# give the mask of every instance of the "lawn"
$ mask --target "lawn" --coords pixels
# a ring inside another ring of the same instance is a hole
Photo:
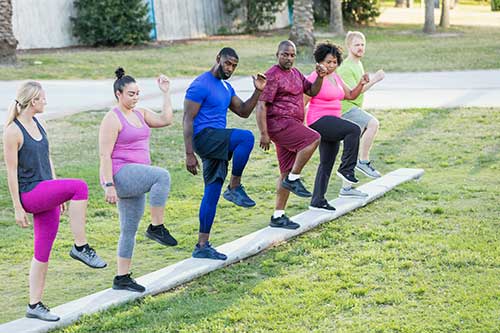
[[[383,173],[402,167],[424,168],[427,172],[421,181],[403,184],[368,206],[331,222],[262,254],[208,275],[165,294],[135,302],[89,317],[62,331],[69,332],[262,332],[266,331],[329,332],[383,331],[388,332],[468,331],[494,332],[499,326],[500,293],[498,289],[498,277],[500,273],[500,249],[498,243],[500,181],[498,177],[500,166],[500,109],[459,109],[376,110],[382,126],[373,154],[374,162]],[[97,127],[104,112],[88,112],[49,122],[53,156],[59,177],[83,177],[90,185],[89,223],[88,228],[90,242],[108,262],[110,267],[96,272],[69,258],[68,253],[72,242],[66,217],[62,223],[52,256],[44,300],[51,307],[109,287],[116,268],[114,260],[118,230],[116,209],[105,204],[98,184]],[[149,220],[147,213],[139,229],[133,271],[137,277],[188,257],[196,240],[198,205],[202,193],[201,176],[193,177],[184,170],[181,124],[181,114],[176,112],[174,126],[154,131],[152,150],[154,164],[167,167],[172,174],[173,186],[167,209],[167,225],[180,242],[176,248],[165,248],[145,238],[143,234]],[[255,208],[244,210],[221,200],[213,232],[213,244],[221,244],[266,226],[273,208],[274,183],[278,170],[273,152],[265,153],[256,147],[245,174],[245,185],[258,204]],[[14,224],[9,196],[0,197],[0,232],[5,236],[0,239],[1,294],[6,305],[0,316],[1,323],[22,316],[27,299],[27,277],[32,248],[32,231],[21,229]],[[306,208],[309,202],[292,196],[288,211],[291,216]],[[251,129],[257,133],[254,119],[242,120],[229,116],[230,125]],[[317,154],[304,171],[305,182],[311,186],[318,161]],[[329,198],[335,198],[340,183],[334,178],[329,188]],[[8,194],[3,167],[1,163],[0,193]]]
[[[212,37],[206,40],[178,42],[170,45],[153,45],[142,47],[118,49],[102,48],[73,48],[57,50],[20,52],[19,65],[15,67],[0,67],[0,80],[43,79],[113,79],[115,69],[120,65],[136,77],[155,77],[160,71],[172,77],[195,76],[204,71],[213,64],[217,51],[223,47],[228,46],[235,48],[241,57],[238,75],[248,75],[264,71],[275,63],[276,48],[279,41],[288,38],[288,31],[283,31],[255,36],[244,35],[236,36]],[[475,27],[453,27],[444,31],[438,29],[438,34],[426,35],[421,32],[422,25],[380,25],[367,28],[349,28],[360,29],[366,34],[368,42],[367,54],[364,62],[368,71],[372,71],[382,68],[389,72],[463,70],[500,68],[500,29]],[[324,27],[317,27],[316,32],[318,41],[328,39],[343,45],[343,40],[328,33]],[[309,71],[312,63],[308,56],[302,55],[297,64],[299,69]]]

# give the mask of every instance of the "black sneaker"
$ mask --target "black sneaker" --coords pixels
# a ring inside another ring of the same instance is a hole
[[[311,204],[309,207],[310,210],[313,210],[327,212],[333,212],[336,210],[335,207],[331,206],[325,199],[324,203],[320,204]]]
[[[287,176],[282,182],[282,187],[290,191],[300,197],[311,197],[312,195],[304,186],[301,181],[300,178],[293,181],[289,180]]]
[[[282,215],[281,217],[275,218],[271,215],[271,220],[269,226],[272,227],[290,229],[296,229],[300,227],[300,225],[290,220],[286,215]]]
[[[150,224],[145,234],[146,237],[157,242],[162,245],[167,246],[174,246],[178,244],[177,240],[174,238],[164,226],[163,224],[158,226],[154,226]]]
[[[142,293],[146,290],[144,286],[139,285],[132,277],[131,279],[131,273],[121,276],[116,276],[114,277],[112,289],[119,290],[125,290]]]
[[[349,172],[351,173],[337,171],[336,174],[343,180],[352,184],[354,184],[358,183],[358,179],[354,176],[354,172]]]

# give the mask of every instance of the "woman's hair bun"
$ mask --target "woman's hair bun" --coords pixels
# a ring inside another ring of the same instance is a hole
[[[121,67],[120,67],[116,69],[115,74],[117,79],[121,79],[125,74],[125,70]]]

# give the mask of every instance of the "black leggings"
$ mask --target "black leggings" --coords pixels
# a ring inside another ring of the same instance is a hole
[[[313,195],[311,202],[312,205],[318,205],[322,204],[326,201],[325,196],[334,163],[339,149],[340,141],[344,139],[344,146],[340,166],[338,170],[343,173],[353,173],[357,162],[360,136],[361,132],[359,126],[352,122],[335,116],[324,116],[309,126],[321,135],[321,140],[319,148],[320,156],[320,161],[315,180]]]

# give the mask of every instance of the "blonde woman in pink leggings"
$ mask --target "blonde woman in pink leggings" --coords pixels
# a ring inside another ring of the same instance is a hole
[[[25,315],[30,318],[36,318],[47,321],[56,321],[60,319],[57,315],[53,314],[41,301],[44,289],[50,254],[59,226],[61,210],[65,209],[64,203],[70,201],[69,209],[70,225],[75,241],[70,253],[71,257],[84,263],[93,268],[105,268],[106,264],[87,243],[85,228],[88,188],[86,183],[79,179],[56,179],[54,169],[49,152],[49,144],[45,127],[35,115],[43,113],[46,104],[45,93],[41,86],[38,82],[29,81],[21,85],[17,91],[17,95],[10,108],[10,115],[5,126],[4,135],[4,158],[6,163],[8,184],[15,211],[15,220],[18,225],[26,229],[30,224],[27,213],[33,214],[34,230],[34,256],[32,260],[29,278],[30,299]]]

